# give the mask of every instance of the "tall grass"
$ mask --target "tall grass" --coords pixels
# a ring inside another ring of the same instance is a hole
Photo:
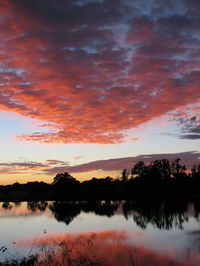
[[[90,253],[90,248],[93,244],[96,238],[96,234],[91,234],[87,239],[84,237],[79,237],[69,244],[65,242],[58,242],[53,239],[49,239],[41,238],[40,240],[40,244],[38,247],[38,252],[32,254],[33,247],[32,245],[27,257],[24,257],[19,254],[15,248],[13,253],[10,253],[5,246],[0,247],[0,253],[7,253],[10,257],[10,259],[4,260],[6,261],[0,262],[0,266],[64,266],[62,265],[71,266],[106,266],[110,265],[105,258],[99,257]]]
[[[45,230],[43,236],[36,239],[27,239],[19,244],[25,247],[30,247],[29,254],[25,257],[21,256],[15,247],[15,242],[14,245],[14,249],[13,253],[9,253],[5,246],[0,248],[0,253],[8,253],[11,259],[0,262],[0,266],[192,266],[197,265],[194,257],[186,260],[177,257],[174,260],[165,254],[160,253],[143,247],[136,247],[126,242],[126,236],[122,233],[111,231],[105,231],[101,233],[92,234],[72,235],[48,235]]]

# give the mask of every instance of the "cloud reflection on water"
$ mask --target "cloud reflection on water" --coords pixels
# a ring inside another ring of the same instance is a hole
[[[127,232],[118,230],[102,231],[93,233],[89,232],[82,234],[50,234],[44,235],[35,239],[25,239],[19,242],[18,241],[18,246],[29,247],[35,246],[41,251],[43,248],[43,260],[50,250],[52,251],[52,246],[55,253],[54,259],[58,263],[62,258],[64,250],[70,250],[70,258],[75,261],[81,256],[103,261],[107,263],[106,265],[124,266],[128,265],[149,266],[166,266],[170,265],[183,266],[196,266],[200,258],[198,252],[183,253],[179,251],[173,246],[164,250],[156,250],[142,246],[138,246],[134,244],[134,234],[128,234]]]

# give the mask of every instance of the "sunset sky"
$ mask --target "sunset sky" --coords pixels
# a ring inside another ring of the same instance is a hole
[[[0,4],[0,152],[0,184],[8,184],[16,182],[39,181],[51,182],[56,173],[67,171],[81,180],[95,176],[100,177],[108,175],[115,177],[120,175],[121,168],[130,168],[137,161],[141,159],[148,162],[158,158],[172,158],[180,157],[189,166],[200,158],[200,0],[46,0],[2,0]]]

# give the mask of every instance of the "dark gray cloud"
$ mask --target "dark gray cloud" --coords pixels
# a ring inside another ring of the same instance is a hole
[[[173,160],[177,158],[181,158],[181,162],[182,164],[186,164],[188,168],[191,167],[194,162],[200,160],[200,152],[192,151],[188,151],[190,152],[185,152],[169,154],[170,153],[160,154],[153,154],[141,155],[133,157],[120,158],[104,160],[95,161],[83,164],[73,166],[63,167],[53,167],[48,169],[44,169],[45,174],[53,175],[64,172],[67,170],[71,173],[84,172],[101,170],[106,171],[116,171],[120,170],[120,171],[125,168],[130,169],[134,166],[134,164],[141,160],[147,163],[149,163],[158,159],[166,159]]]
[[[183,134],[179,137],[182,139],[195,140],[200,139],[200,134]]]
[[[180,137],[182,139],[195,140],[200,139],[200,122],[199,117],[195,116],[193,116],[189,118],[182,117],[176,118],[175,121],[179,124],[181,128],[181,132]]]
[[[177,158],[181,158],[181,163],[186,164],[189,169],[192,166],[194,162],[200,162],[200,152],[194,151],[190,151],[188,152],[175,153],[171,154],[170,153],[158,154],[154,154],[140,155],[132,157],[119,158],[103,160],[94,161],[87,163],[70,166],[67,161],[55,160],[50,159],[45,161],[44,163],[40,162],[25,161],[23,162],[0,162],[0,173],[5,174],[16,174],[33,173],[37,172],[37,174],[54,176],[59,173],[62,173],[67,171],[74,174],[82,172],[82,173],[86,172],[102,170],[103,171],[120,171],[125,168],[130,170],[134,165],[136,163],[141,160],[147,163],[149,163],[158,159],[166,159],[173,160]]]

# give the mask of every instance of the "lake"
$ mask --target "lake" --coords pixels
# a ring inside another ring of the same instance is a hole
[[[86,239],[88,251],[91,254],[99,255],[107,260],[114,265],[132,265],[200,265],[200,201],[175,200],[167,201],[153,200],[155,201],[101,201],[53,202],[0,202],[0,259],[3,260],[23,256],[27,256],[31,253],[38,252],[45,248],[59,245],[64,242],[70,245],[83,245],[83,239]],[[3,247],[7,247],[6,251]]]

